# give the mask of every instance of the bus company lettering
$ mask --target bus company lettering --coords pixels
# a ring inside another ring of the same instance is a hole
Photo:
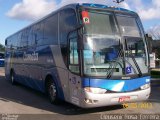
[[[23,59],[23,60],[28,61],[38,61],[38,53],[35,53],[35,52],[31,54],[26,54],[26,52],[24,52]]]

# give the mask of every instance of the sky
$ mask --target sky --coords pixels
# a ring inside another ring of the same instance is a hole
[[[55,10],[67,4],[74,3],[94,3],[103,4],[111,6],[117,6],[125,8],[134,11],[138,13],[142,21],[142,23],[146,32],[150,31],[155,32],[160,35],[160,0],[126,0],[120,4],[118,5],[114,2],[113,1],[115,0],[0,0],[0,44],[4,44],[5,38],[19,30],[50,13]]]

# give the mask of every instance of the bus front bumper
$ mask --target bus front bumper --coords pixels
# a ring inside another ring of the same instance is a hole
[[[83,91],[82,99],[81,100],[81,105],[79,105],[83,108],[85,108],[99,107],[106,106],[115,105],[131,102],[135,102],[147,100],[149,98],[151,90],[150,86],[148,89],[131,92],[119,93],[114,93],[98,94],[94,94],[89,92]]]

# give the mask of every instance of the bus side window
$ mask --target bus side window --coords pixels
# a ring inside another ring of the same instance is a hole
[[[21,41],[22,37],[20,36],[22,36],[22,32],[19,32],[17,36],[17,48],[19,51],[22,47],[21,46]]]
[[[57,45],[58,43],[58,14],[55,14],[45,20],[44,25],[44,41],[43,39],[42,44],[53,45]]]
[[[27,48],[28,46],[28,40],[29,30],[31,29],[27,28],[23,30],[22,33],[21,37],[20,46],[23,48]]]
[[[64,9],[66,10],[62,10],[59,15],[59,29],[60,27],[59,32],[60,34],[59,35],[60,41],[61,51],[63,58],[63,60],[66,66],[68,66],[69,60],[68,62],[69,58],[69,53],[67,51],[68,47],[67,46],[68,42],[67,39],[68,39],[67,37],[70,31],[74,30],[76,28],[77,24],[77,20],[75,11],[72,9]]]
[[[42,41],[45,41],[43,40],[44,36],[43,33],[44,23],[42,22],[40,22],[38,23],[33,26],[32,27],[30,31],[29,38],[29,46],[37,46],[42,45]]]

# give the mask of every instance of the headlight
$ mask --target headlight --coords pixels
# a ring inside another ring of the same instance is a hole
[[[106,89],[96,88],[90,87],[86,87],[83,89],[87,92],[90,92],[96,94],[103,94],[107,92],[107,90]]]
[[[146,89],[150,87],[150,83],[149,83],[147,84],[146,84],[140,87],[142,90]]]

